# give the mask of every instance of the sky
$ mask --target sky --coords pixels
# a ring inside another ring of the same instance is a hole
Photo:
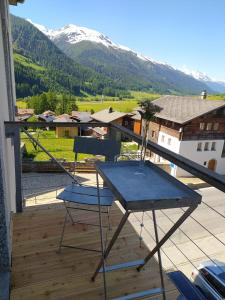
[[[116,43],[126,46],[137,52],[159,61],[165,62],[180,69],[197,70],[205,73],[214,79],[225,81],[225,0],[25,0],[24,4],[9,8],[13,14],[21,17],[31,19],[33,22],[41,24],[49,28],[56,29],[60,28],[68,24],[74,24],[94,29],[103,33]]]

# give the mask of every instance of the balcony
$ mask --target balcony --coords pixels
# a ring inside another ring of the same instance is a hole
[[[65,299],[104,299],[102,274],[99,274],[96,281],[92,283],[91,278],[100,259],[100,254],[93,252],[86,252],[64,248],[60,255],[57,250],[66,208],[55,197],[71,180],[67,173],[69,168],[63,169],[66,165],[60,162],[61,173],[29,173],[21,172],[19,134],[18,129],[33,127],[45,128],[46,123],[39,123],[5,122],[7,138],[13,138],[16,143],[17,204],[17,212],[13,217],[12,285],[11,294],[11,299]],[[225,181],[223,177],[156,144],[149,141],[147,147],[148,149],[205,181],[209,185],[214,187],[208,190],[198,190],[203,196],[203,202],[198,208],[163,246],[161,250],[163,269],[163,276],[165,281],[166,299],[175,299],[180,294],[165,273],[181,269],[189,278],[192,270],[198,267],[199,263],[206,260],[216,260],[225,261],[224,253],[225,241],[225,217],[223,213],[225,209],[224,197],[225,187]],[[129,218],[106,263],[113,264],[122,261],[136,260],[145,256],[147,252],[156,245],[151,213],[147,211],[144,216],[143,241],[141,248],[139,236],[142,221],[142,213],[132,213]],[[134,268],[107,273],[107,287],[109,299],[159,287],[161,287],[158,256],[156,255],[145,267],[143,271],[139,272]],[[96,248],[100,246],[99,228],[79,224],[74,226],[68,223],[66,227],[65,239],[69,242],[85,247]],[[181,215],[182,209],[157,211],[159,237],[160,239]],[[99,126],[108,127],[110,138],[120,139],[121,135],[125,135],[137,144],[141,144],[141,138],[123,127],[117,125],[97,124]],[[112,229],[109,234],[108,239],[110,240],[124,212],[120,204],[116,200],[111,211]],[[89,172],[83,172],[78,174],[80,181],[94,185],[95,176]],[[94,222],[98,223],[98,215],[85,212],[81,212],[78,216],[81,221],[88,219]],[[162,299],[162,295],[158,295],[147,299]],[[84,124],[74,123],[68,126],[85,126]],[[57,126],[67,126],[69,125],[61,123]],[[94,127],[95,123],[91,123],[86,125]],[[219,221],[219,225],[215,226]]]

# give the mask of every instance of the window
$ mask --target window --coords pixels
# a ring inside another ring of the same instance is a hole
[[[200,125],[200,130],[204,130],[205,128],[205,123],[201,122]]]
[[[219,128],[219,123],[214,123],[213,126],[213,130],[217,131]]]
[[[216,142],[212,142],[211,149],[211,151],[216,151]]]
[[[202,143],[200,141],[197,145],[197,151],[202,151]]]
[[[209,142],[205,142],[204,151],[208,151],[209,149]]]
[[[152,130],[151,135],[154,139],[155,136],[155,131]]]
[[[171,138],[168,138],[168,145],[171,145]]]
[[[204,166],[208,165],[207,164],[207,161],[204,161]]]
[[[165,140],[165,136],[163,134],[161,137],[161,142],[164,142]]]
[[[206,131],[207,130],[209,131],[212,130],[212,123],[207,123]]]

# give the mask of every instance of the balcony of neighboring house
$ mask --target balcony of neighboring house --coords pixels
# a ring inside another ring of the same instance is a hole
[[[104,159],[100,156],[80,156],[74,169],[74,160],[73,144],[76,139],[52,137],[54,130],[47,124],[49,130],[45,130],[45,123],[26,124],[25,131],[23,122],[5,122],[7,137],[13,139],[15,129],[21,128],[20,138],[28,153],[23,157],[18,154],[17,159],[22,158],[21,162],[16,160],[16,174],[22,166],[22,177],[17,179],[17,188],[21,194],[17,201],[18,212],[13,217],[13,237],[12,260],[11,299],[88,299],[106,299],[104,295],[104,280],[101,272],[93,283],[91,279],[101,258],[101,253],[65,248],[58,252],[58,248],[65,215],[65,208],[61,200],[56,199],[57,195],[72,182],[70,174],[86,185],[96,186],[96,176],[93,162]],[[177,299],[180,293],[175,285],[169,279],[167,274],[178,270],[183,272],[188,279],[203,261],[224,262],[225,235],[224,196],[224,178],[197,164],[169,151],[149,140],[147,148],[200,178],[187,183],[202,196],[202,202],[194,212],[179,227],[160,248],[160,258],[157,252],[141,271],[137,272],[136,267],[124,268],[110,272],[106,272],[107,299],[114,299],[162,288],[162,275],[165,295],[160,292],[156,294],[141,296],[145,299]],[[167,233],[187,209],[183,207],[171,209],[159,209],[155,211],[157,222],[155,226],[152,211],[138,212],[132,212],[116,241],[106,261],[108,266],[129,261],[136,261],[146,256]],[[68,220],[65,229],[64,242],[82,248],[101,249],[101,239],[99,227],[81,224],[72,224]],[[121,135],[126,135],[132,143],[121,142],[121,160],[138,160],[140,156],[134,156],[133,147],[141,145],[142,141],[140,136],[119,125],[91,123],[87,126],[107,126],[109,134],[105,139],[115,139],[120,141]],[[111,228],[107,234],[107,246],[113,236],[125,211],[118,199],[113,204],[110,213]],[[79,211],[74,215],[81,223],[87,221],[92,223],[99,224],[99,216],[88,211]],[[65,147],[61,153],[57,153],[51,146],[60,143]],[[79,123],[57,123],[61,127],[66,126],[74,127],[85,126]],[[103,216],[103,224],[107,223],[107,217]],[[16,149],[20,152],[20,145],[16,144]],[[140,299],[140,297],[123,299]],[[100,184],[104,183],[100,176]],[[129,152],[127,147],[132,144]],[[155,227],[158,233],[156,237]],[[159,272],[162,265],[162,273]]]

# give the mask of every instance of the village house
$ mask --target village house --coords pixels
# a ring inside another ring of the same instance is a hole
[[[217,101],[207,100],[204,94],[200,97],[192,97],[164,96],[152,102],[162,108],[162,111],[156,114],[156,118],[154,122],[150,122],[149,129],[149,139],[168,149],[204,166],[220,174],[225,174],[225,101]],[[170,164],[171,168],[171,173],[175,176],[187,176],[190,174],[174,165],[175,164]],[[151,159],[155,162],[163,162],[165,160],[155,154],[151,153]]]
[[[21,121],[27,121],[30,117],[34,115],[34,109],[26,109],[28,108],[24,109],[18,108],[16,114],[16,120]]]
[[[95,113],[91,115],[91,116],[94,122],[95,121],[106,123],[111,123],[120,125],[128,128],[129,122],[130,122],[129,113],[119,112],[112,109],[114,108],[110,107],[107,109],[105,109]],[[105,134],[107,134],[107,128],[102,127],[101,129],[101,136],[103,136]],[[98,133],[99,135],[100,131],[98,127]],[[95,134],[97,133],[93,131],[94,136]]]
[[[88,112],[72,111],[72,115],[71,118],[76,121],[82,123],[87,123],[92,121],[91,113]],[[82,125],[84,126],[78,128],[78,134],[81,136],[88,136],[92,134],[92,128],[88,127],[90,126],[86,126]]]
[[[56,125],[56,138],[63,137],[73,138],[78,135],[78,128],[76,127],[57,127]],[[66,114],[63,114],[58,116],[52,121],[55,122],[66,122],[68,123],[77,122],[73,119],[72,119],[70,115]]]

